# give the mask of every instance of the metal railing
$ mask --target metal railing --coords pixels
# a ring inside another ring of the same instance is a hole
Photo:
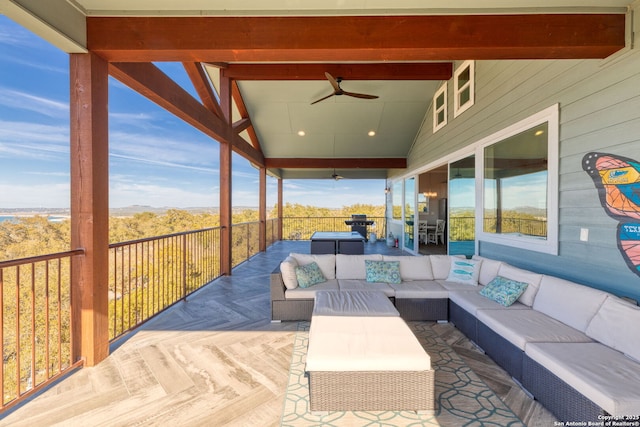
[[[0,410],[4,410],[17,404],[77,366],[82,365],[81,361],[72,361],[73,331],[71,297],[71,275],[73,258],[84,253],[83,249],[15,260],[0,262],[0,343],[2,343],[2,366],[0,370],[0,391],[2,396]]]
[[[310,240],[312,234],[317,231],[350,231],[351,227],[345,224],[345,220],[352,220],[349,215],[344,217],[283,217],[283,240]],[[377,239],[384,239],[386,235],[386,217],[367,217],[367,220],[371,220],[375,222],[374,226],[369,226],[366,238],[370,238],[372,233],[376,233]]]
[[[484,231],[489,233],[512,234],[517,234],[526,236],[543,237],[547,237],[547,223],[546,219],[515,218],[513,217],[502,217],[500,222],[495,218],[484,218]]]
[[[517,234],[536,237],[547,237],[547,220],[538,219],[503,217],[500,225],[502,234]],[[475,237],[475,217],[450,217],[449,226],[449,239],[452,241],[472,241]],[[497,219],[495,218],[484,218],[484,232],[496,233]]]
[[[260,251],[259,242],[260,222],[246,222],[232,225],[232,237],[233,241],[232,258],[232,266],[234,267],[255,255]],[[265,222],[265,242],[267,247],[274,243],[277,239],[278,228],[277,230],[278,219],[270,219]]]
[[[109,339],[113,340],[131,330],[208,283],[220,275],[220,228],[216,227],[119,243],[110,245],[109,302]]]
[[[0,342],[2,346],[3,363],[0,372],[0,412],[21,402],[71,370],[82,365],[82,361],[73,362],[73,333],[71,287],[72,260],[75,256],[85,254],[83,249],[59,253],[0,262]],[[113,341],[220,276],[220,227],[216,227],[124,242],[109,245],[109,340]],[[233,224],[232,234],[234,241],[232,249],[234,267],[259,252],[259,222]],[[278,219],[266,220],[266,246],[271,245],[278,237]]]

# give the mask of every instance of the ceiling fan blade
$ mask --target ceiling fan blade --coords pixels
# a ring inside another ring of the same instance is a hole
[[[351,92],[343,91],[343,93],[341,94],[357,98],[366,99],[375,99],[379,98],[379,96],[366,94],[355,93]]]
[[[341,89],[338,82],[330,73],[326,72],[325,71],[325,75],[326,77],[329,81],[334,89],[335,92],[337,92],[341,91]]]
[[[319,102],[329,98],[335,95],[335,93],[333,93],[331,94],[326,96],[315,101],[310,104],[311,105],[315,104]]]

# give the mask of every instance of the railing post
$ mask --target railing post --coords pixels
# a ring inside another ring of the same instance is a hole
[[[109,353],[108,294],[109,269],[108,204],[109,183],[108,160],[109,133],[108,128],[108,65],[106,61],[93,53],[70,55],[70,108],[71,234],[71,247],[84,248],[85,254],[73,263],[72,304],[74,329],[73,362],[83,357],[88,366],[94,366],[107,357]]]
[[[182,233],[182,290],[182,294],[181,299],[185,299],[187,294],[187,235]]]

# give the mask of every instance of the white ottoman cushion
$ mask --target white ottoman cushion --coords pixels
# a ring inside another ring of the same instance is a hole
[[[422,371],[431,369],[430,358],[407,325],[400,317],[334,316],[313,316],[309,332],[309,343],[306,362],[306,371]]]

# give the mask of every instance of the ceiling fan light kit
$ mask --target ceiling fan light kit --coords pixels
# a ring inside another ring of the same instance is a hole
[[[334,92],[311,103],[312,105],[327,99],[333,96],[337,96],[344,95],[356,98],[365,99],[376,99],[379,97],[375,95],[364,94],[346,91],[341,88],[340,84],[342,81],[342,77],[334,78],[329,72],[324,72],[326,77],[332,86],[334,90]]]

